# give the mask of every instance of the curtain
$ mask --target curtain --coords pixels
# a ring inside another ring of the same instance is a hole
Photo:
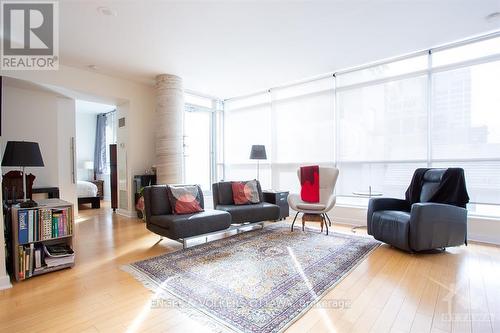
[[[97,116],[96,131],[96,135],[94,155],[94,171],[96,175],[99,174],[99,175],[105,173],[107,161],[106,156],[106,125],[107,119],[106,114],[98,114]]]

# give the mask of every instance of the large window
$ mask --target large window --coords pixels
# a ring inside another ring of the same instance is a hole
[[[333,76],[328,78],[290,87],[271,89],[273,114],[272,176],[272,187],[276,189],[287,189],[293,191],[299,191],[299,184],[296,171],[299,166],[316,163],[324,165],[334,165],[334,119],[333,115],[334,97],[333,91],[334,85]]]
[[[433,75],[432,110],[432,166],[438,167],[455,166],[465,168],[468,189],[474,211],[480,215],[500,215],[500,209],[498,205],[500,201],[500,95],[497,90],[500,85],[500,60],[486,63],[438,72]]]
[[[185,94],[184,133],[183,147],[184,159],[184,182],[191,184],[199,184],[204,192],[209,192],[214,178],[214,151],[215,147],[214,138],[214,133],[216,129],[214,125],[214,120],[216,111],[215,108],[216,101],[212,99],[191,94]]]
[[[248,157],[252,144],[266,144],[268,159],[261,167],[261,179],[265,188],[284,189],[295,191],[299,188],[296,172],[297,166],[309,164],[338,165],[340,173],[336,189],[339,204],[366,205],[367,199],[359,196],[359,192],[381,192],[384,196],[403,197],[414,170],[420,167],[464,167],[471,202],[468,208],[473,215],[500,216],[500,93],[500,37],[492,36],[470,42],[465,42],[353,70],[339,72],[335,75],[282,88],[272,88],[261,94],[227,100],[224,109],[224,157],[221,164],[227,179],[244,179],[253,178],[256,166]]]
[[[270,146],[271,138],[271,107],[268,92],[233,101],[227,101],[224,106],[225,107],[224,120],[224,153],[225,159],[224,180],[245,180],[257,178],[257,162],[260,162],[260,167],[259,178],[264,188],[269,188],[271,184],[270,160],[259,161],[253,161],[249,159],[252,145],[265,145],[267,150],[268,157],[271,156]]]
[[[298,190],[296,168],[302,164],[321,163],[334,165],[334,123],[332,110],[334,103],[333,87],[334,81],[331,77],[326,79],[313,81],[305,84],[273,89],[265,93],[253,95],[247,98],[230,100],[225,102],[224,123],[224,133],[225,179],[231,180],[256,178],[257,161],[249,160],[251,146],[255,144],[265,145],[268,159],[260,162],[260,180],[263,188]]]
[[[392,81],[383,84],[369,85],[352,89],[338,91],[339,139],[339,150],[338,161],[384,161],[425,160],[427,148],[427,108],[426,103],[427,81],[426,77],[419,76],[414,78]]]
[[[427,166],[427,108],[428,80],[426,75],[422,75],[421,70],[426,68],[427,56],[419,56],[386,64],[337,75],[339,84],[337,92],[338,136],[338,152],[336,160],[342,175],[338,181],[337,190],[340,204],[365,205],[368,199],[359,195],[363,193],[377,192],[390,197],[401,197],[415,168]],[[356,77],[366,79],[350,85],[344,84]]]
[[[492,159],[499,158],[500,146],[500,61],[496,61],[479,65],[471,66],[437,73],[433,75],[432,110],[432,159],[468,160],[475,159]]]

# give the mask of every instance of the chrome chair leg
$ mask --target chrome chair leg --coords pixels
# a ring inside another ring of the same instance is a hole
[[[327,213],[323,214],[325,215],[327,220],[328,220],[330,226],[332,226],[332,223]]]
[[[294,224],[299,213],[300,212],[297,212],[292,223],[291,228],[292,233],[293,231]]]

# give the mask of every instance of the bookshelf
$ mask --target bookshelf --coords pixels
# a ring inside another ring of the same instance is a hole
[[[17,281],[21,281],[31,277],[67,268],[74,266],[74,255],[72,260],[67,259],[61,261],[59,257],[53,257],[48,255],[45,251],[46,246],[52,247],[59,245],[73,249],[74,227],[74,209],[73,204],[59,199],[46,199],[38,201],[38,206],[30,208],[20,208],[19,205],[12,206],[12,247],[13,275]],[[54,262],[63,262],[60,264],[54,264]],[[48,262],[52,260],[52,264]]]

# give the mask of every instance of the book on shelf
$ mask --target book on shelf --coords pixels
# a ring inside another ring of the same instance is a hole
[[[45,264],[49,267],[53,267],[61,265],[71,264],[74,263],[74,253],[70,246],[66,244],[59,244],[55,245],[44,245],[45,257]]]
[[[62,244],[46,245],[38,243],[31,243],[28,245],[19,245],[18,252],[19,257],[18,262],[19,271],[17,273],[18,279],[23,280],[32,276],[35,274],[61,266],[68,266],[74,264],[75,257],[72,248],[67,244]]]
[[[73,235],[72,234],[72,215],[70,206],[65,208],[46,208],[26,209],[18,211],[18,241],[20,244],[24,244]]]
[[[42,259],[41,253],[42,255],[41,249],[37,249],[34,251],[35,257],[35,270],[40,269],[42,266]]]
[[[19,211],[18,220],[18,233],[19,243],[23,244],[24,243],[28,243],[28,228],[27,215],[27,211]]]

